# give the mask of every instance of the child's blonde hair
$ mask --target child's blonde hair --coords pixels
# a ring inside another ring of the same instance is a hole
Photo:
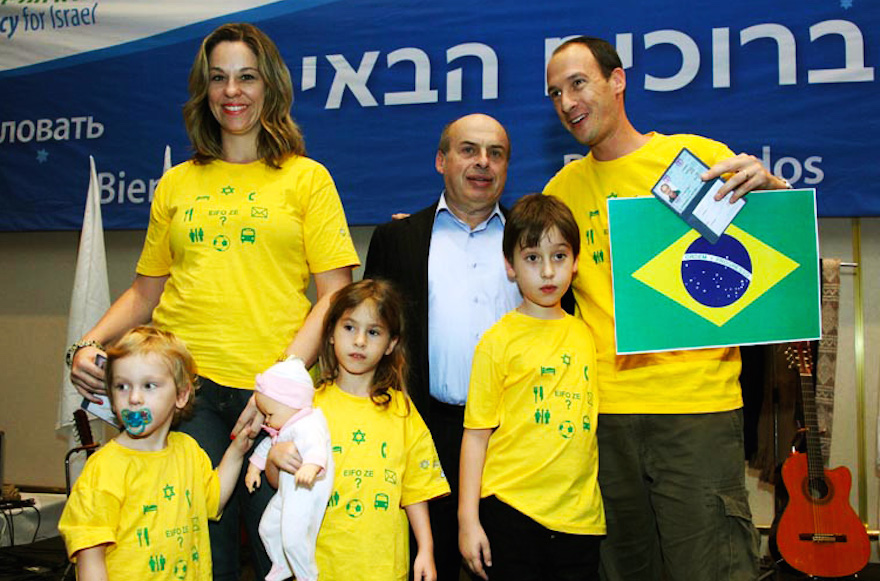
[[[183,341],[177,338],[173,333],[148,326],[139,326],[129,331],[107,350],[107,358],[105,374],[105,384],[109,396],[114,382],[114,363],[118,360],[131,355],[141,355],[156,354],[165,362],[173,378],[178,395],[189,391],[187,403],[183,408],[175,409],[172,425],[177,425],[181,419],[186,419],[192,415],[197,383],[197,367],[193,358]],[[110,396],[111,406],[116,413],[114,401]]]
[[[390,390],[396,390],[406,393],[406,381],[407,367],[404,343],[404,324],[403,299],[388,281],[367,279],[348,285],[336,293],[325,317],[322,336],[321,350],[319,356],[321,375],[319,381],[319,387],[332,382],[338,377],[339,363],[331,340],[336,326],[345,313],[356,308],[366,301],[371,301],[392,339],[397,339],[397,343],[390,354],[383,356],[377,365],[370,390],[370,399],[383,408],[391,402]]]

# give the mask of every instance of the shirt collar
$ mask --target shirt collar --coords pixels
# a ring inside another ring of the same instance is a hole
[[[442,193],[435,212],[435,218],[442,212],[448,213],[449,216],[461,225],[470,230],[471,230],[469,226],[451,211],[446,200],[444,188]],[[485,220],[473,229],[475,231],[483,228],[493,217],[497,216],[501,221],[502,226],[506,223],[505,216],[501,211],[499,203],[496,202],[492,212]]]

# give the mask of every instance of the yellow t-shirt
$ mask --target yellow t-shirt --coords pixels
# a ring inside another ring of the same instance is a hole
[[[605,535],[604,509],[597,479],[598,459],[595,432],[598,411],[595,348],[591,334],[582,321],[569,315],[557,320],[544,320],[531,317],[514,310],[504,316],[484,334],[475,351],[463,426],[473,429],[495,428],[489,439],[481,486],[481,498],[492,495],[551,530],[573,534]]]
[[[314,405],[322,410],[327,417],[335,466],[334,487],[317,541],[316,556],[321,579],[359,581],[379,581],[406,580],[409,566],[408,545],[408,521],[403,507],[448,494],[450,490],[442,471],[432,438],[423,420],[412,403],[406,411],[407,397],[395,391],[388,408],[380,408],[369,399],[351,395],[330,383],[316,392]]]
[[[614,324],[607,208],[607,198],[645,196],[682,148],[686,147],[709,166],[734,155],[724,144],[694,135],[664,135],[653,132],[648,143],[626,156],[610,161],[597,161],[591,155],[566,165],[545,187],[544,193],[558,197],[570,207],[580,227],[582,244],[578,272],[572,284],[579,314],[590,328],[597,343],[601,397],[600,413],[706,413],[732,410],[743,406],[738,379],[741,366],[738,348],[723,348],[618,356],[614,345]]]
[[[276,171],[260,161],[245,165],[216,161],[201,166],[188,161],[169,170],[161,179],[152,202],[150,224],[136,272],[149,276],[170,276],[153,317],[154,324],[183,338],[195,358],[201,374],[222,385],[252,389],[255,375],[271,365],[301,327],[311,307],[306,295],[310,274],[359,264],[336,188],[326,168],[309,158],[292,156]]]
[[[220,489],[219,477],[206,454],[190,436],[177,432],[170,432],[166,449],[155,452],[133,451],[112,440],[89,458],[69,497],[58,526],[72,561],[76,560],[76,551],[107,543],[105,559],[110,581],[149,579],[157,581],[182,579],[208,581],[212,580],[212,565],[207,520],[218,518]]]

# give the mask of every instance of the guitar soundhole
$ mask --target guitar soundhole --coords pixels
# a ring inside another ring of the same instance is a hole
[[[803,479],[802,484],[802,490],[805,497],[815,504],[823,505],[828,503],[833,497],[833,484],[826,478],[812,478],[808,477]]]

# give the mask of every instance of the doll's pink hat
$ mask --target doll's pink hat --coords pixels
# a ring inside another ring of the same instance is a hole
[[[277,363],[263,373],[256,376],[256,391],[276,401],[295,409],[302,409],[311,408],[315,391],[312,379],[302,360],[297,358]]]

